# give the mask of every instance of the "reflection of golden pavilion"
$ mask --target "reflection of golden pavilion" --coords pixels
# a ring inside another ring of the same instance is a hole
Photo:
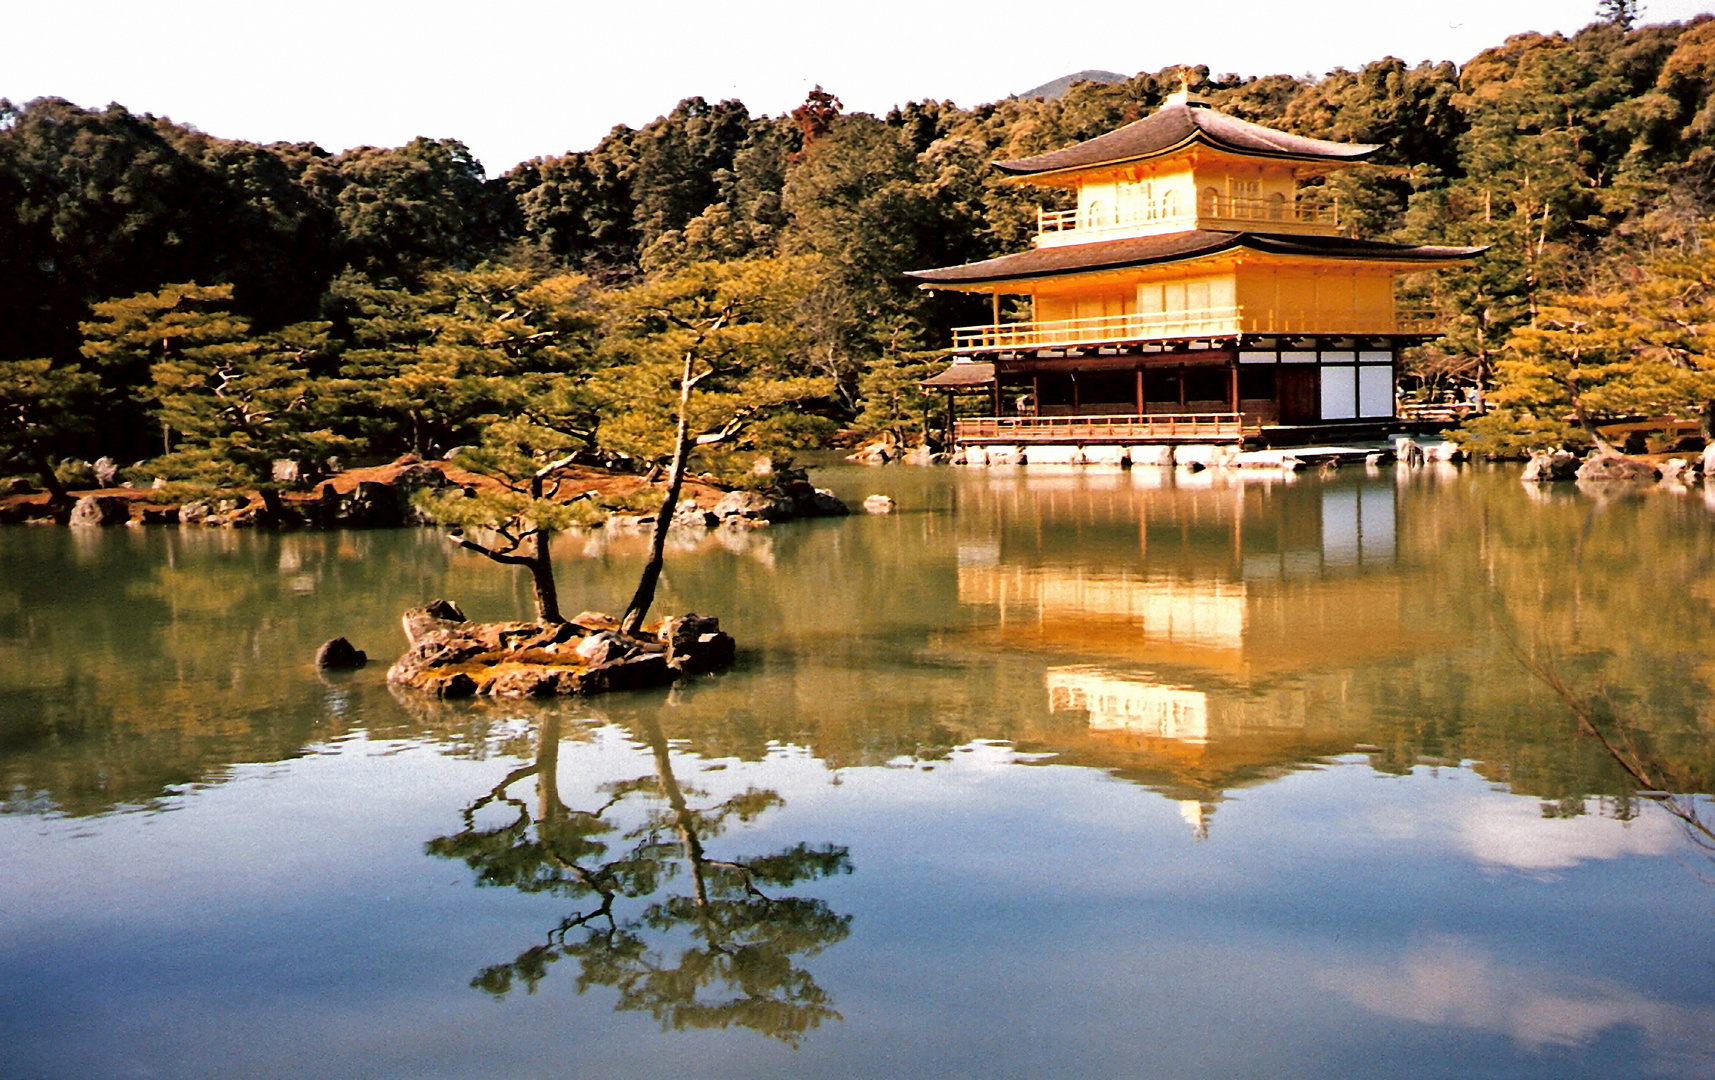
[[[1257,688],[1233,687],[1211,679],[1197,687],[1195,673],[1177,672],[1175,678],[1089,665],[1051,666],[1044,675],[1050,716],[1084,721],[1080,728],[1055,727],[1050,737],[1060,762],[1103,768],[1156,791],[1175,802],[1197,838],[1207,837],[1210,818],[1228,791],[1271,779],[1307,760],[1350,749],[1325,729],[1335,718],[1323,707],[1328,688],[1290,684]]]
[[[1379,704],[1353,692],[1352,667],[1412,655],[1435,644],[1414,627],[1398,565],[1393,478],[1363,476],[1289,485],[1231,481],[1192,489],[1046,488],[1035,509],[1015,492],[997,493],[992,504],[961,505],[992,539],[960,545],[957,575],[959,600],[995,613],[983,636],[1068,658],[1044,672],[1048,712],[1040,730],[1023,731],[1024,741],[1057,751],[1058,761],[1099,767],[1149,787],[1176,802],[1199,837],[1228,791],[1272,778],[1322,756],[1349,751],[1357,740],[1348,732]]]
[[[1081,711],[1089,714],[1089,728],[1151,735],[1195,743],[1205,743],[1209,729],[1209,698],[1205,692],[1106,673],[1099,668],[1081,667],[1049,668],[1046,677],[1050,712]]]
[[[1112,493],[1085,492],[1100,509],[1068,527],[1070,543],[1036,528],[1016,546],[1003,526],[1001,542],[961,546],[957,593],[962,602],[996,610],[998,634],[1009,642],[1111,659],[1247,674],[1286,671],[1408,651],[1412,637],[1403,614],[1404,590],[1395,570],[1397,539],[1392,483],[1366,483],[1278,488],[1236,482],[1221,488],[1141,494],[1135,503],[1114,507]]]

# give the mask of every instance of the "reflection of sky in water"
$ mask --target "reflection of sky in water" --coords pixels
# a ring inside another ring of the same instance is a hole
[[[578,1076],[1132,1075],[1145,1055],[1150,1076],[1708,1075],[1715,1019],[1705,934],[1668,978],[1646,977],[1651,942],[1679,941],[1671,908],[1705,916],[1708,889],[1671,859],[1643,860],[1674,840],[1657,818],[1543,820],[1535,800],[1502,794],[1463,769],[1384,778],[1353,760],[1292,774],[1225,803],[1214,839],[1195,844],[1175,803],[1089,769],[1018,767],[1004,745],[970,744],[929,768],[909,760],[833,773],[803,752],[781,751],[762,762],[680,760],[681,780],[718,798],[760,784],[779,792],[786,805],[722,840],[712,854],[807,841],[849,844],[856,872],[809,889],[852,918],[852,937],[808,963],[841,1015],[794,1052],[748,1032],[660,1034],[646,1016],[613,1012],[608,990],[577,994],[571,969],[498,1003],[465,986],[475,972],[541,937],[568,906],[551,898],[473,887],[463,866],[421,856],[423,840],[458,828],[457,810],[515,764],[351,739],[293,764],[242,768],[230,783],[183,795],[180,811],[75,822],[0,820],[2,974],[30,994],[11,998],[0,1033],[6,1075],[258,1075],[287,1060],[289,1076],[562,1075],[572,1060]],[[569,800],[647,768],[647,754],[608,728],[561,747],[560,789]],[[1495,878],[1503,864],[1533,872]]]
[[[1580,1047],[1618,1030],[1635,1030],[1652,1067],[1681,1075],[1709,1075],[1715,1067],[1715,1009],[1673,1006],[1606,978],[1564,980],[1551,966],[1527,960],[1508,965],[1458,937],[1433,936],[1381,960],[1352,960],[1317,977],[1315,983],[1382,1017],[1450,1029],[1503,1036],[1527,1051]]]

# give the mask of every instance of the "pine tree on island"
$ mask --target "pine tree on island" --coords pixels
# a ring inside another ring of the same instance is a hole
[[[791,415],[829,397],[832,380],[811,374],[798,307],[817,270],[812,259],[779,257],[731,264],[701,263],[596,300],[597,337],[586,368],[540,379],[485,428],[482,444],[459,453],[453,463],[480,475],[483,483],[418,494],[416,506],[449,527],[452,543],[503,564],[524,568],[531,576],[538,624],[565,625],[554,577],[551,548],[554,535],[574,525],[597,523],[604,514],[595,488],[575,482],[572,463],[588,445],[591,428],[600,447],[652,463],[651,477],[661,481],[661,494],[639,583],[615,629],[625,638],[657,645],[658,637],[643,628],[656,597],[665,560],[665,545],[693,460],[748,436],[764,450]]]

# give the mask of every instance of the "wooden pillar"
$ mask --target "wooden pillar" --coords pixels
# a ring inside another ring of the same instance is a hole
[[[1073,372],[1068,374],[1071,382],[1071,407],[1073,415],[1078,415],[1080,407],[1080,391],[1076,373]]]
[[[955,441],[956,429],[956,418],[955,393],[951,391],[946,393],[945,432],[946,445],[949,449]]]
[[[1231,412],[1237,414],[1241,412],[1240,384],[1240,371],[1238,362],[1235,358],[1230,365],[1230,386]]]
[[[1042,415],[1041,408],[1040,374],[1032,374],[1032,414],[1038,416]]]
[[[1144,371],[1140,366],[1135,375],[1135,388],[1136,414],[1141,417],[1146,415]]]
[[[991,396],[992,412],[993,416],[998,417],[1002,416],[1002,398],[999,380],[997,372],[991,385]]]
[[[1186,376],[1187,368],[1182,362],[1178,367],[1178,411],[1182,414],[1186,413],[1188,406],[1186,386]]]

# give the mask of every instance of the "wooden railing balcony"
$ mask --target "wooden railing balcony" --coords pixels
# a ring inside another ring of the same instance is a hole
[[[1038,443],[1103,443],[1110,444],[1162,442],[1239,442],[1248,434],[1260,434],[1260,424],[1247,425],[1242,413],[1189,413],[1173,414],[972,418],[955,421],[955,437],[959,442]]]
[[[952,347],[955,352],[998,352],[1124,344],[1248,334],[1431,335],[1435,333],[1435,316],[1417,311],[1376,314],[1260,309],[1225,307],[1162,313],[1147,313],[1069,320],[991,324],[955,328]]]
[[[1195,206],[1170,198],[1116,208],[1089,208],[1053,211],[1039,209],[1037,246],[1055,246],[1096,241],[1128,235],[1145,235],[1202,228],[1226,231],[1275,231],[1332,235],[1340,230],[1339,206],[1277,199],[1224,196],[1204,196]]]

